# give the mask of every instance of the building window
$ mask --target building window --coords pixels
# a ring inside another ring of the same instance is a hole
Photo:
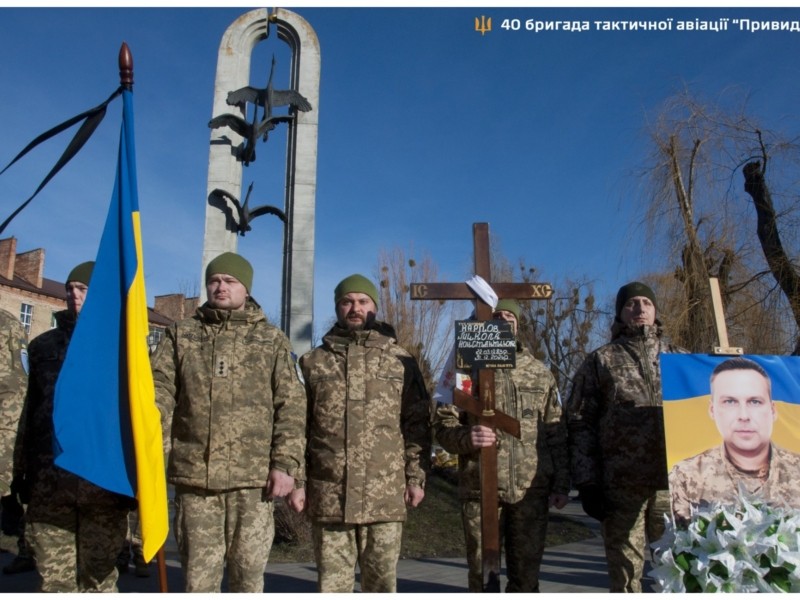
[[[163,330],[156,328],[151,328],[147,340],[148,345],[152,352],[155,348],[163,337]]]
[[[50,327],[52,329],[57,327],[58,326],[58,322],[56,318],[56,312],[52,312],[51,314],[51,318]]]
[[[22,303],[20,313],[20,320],[25,329],[26,333],[30,333],[31,326],[33,314],[33,305]]]

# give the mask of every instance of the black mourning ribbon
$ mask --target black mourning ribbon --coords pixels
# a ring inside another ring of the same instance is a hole
[[[73,117],[40,135],[28,144],[0,173],[1,175],[26,154],[41,143],[71,127],[82,120],[84,121],[59,159],[32,195],[15,210],[0,226],[0,236],[7,226],[34,198],[46,185],[80,150],[88,140],[105,117],[107,106],[110,102],[122,93],[124,87],[120,86],[111,96],[101,104],[93,108]]]

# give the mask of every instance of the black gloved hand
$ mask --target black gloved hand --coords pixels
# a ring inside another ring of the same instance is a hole
[[[11,494],[16,497],[21,504],[29,504],[31,495],[30,486],[26,478],[22,475],[16,475],[12,480],[10,487]]]
[[[606,511],[605,500],[602,488],[598,485],[591,484],[582,486],[579,489],[580,498],[583,510],[589,516],[601,522],[606,518]]]
[[[21,532],[21,525],[24,514],[24,508],[17,500],[17,495],[8,495],[0,498],[0,508],[3,508],[0,512],[0,530],[4,534],[10,536],[19,536]]]

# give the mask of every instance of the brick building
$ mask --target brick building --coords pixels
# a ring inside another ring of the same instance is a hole
[[[154,299],[154,309],[149,309],[150,316],[156,316],[167,320],[167,326],[171,323],[193,315],[199,304],[199,297],[191,297],[187,298],[182,294],[168,294],[170,295],[156,296]],[[148,341],[152,350],[161,338],[165,327],[155,328],[151,320],[150,334]]]
[[[64,282],[48,279],[43,276],[44,270],[45,250],[41,248],[17,254],[17,239],[12,237],[0,240],[0,307],[17,316],[25,327],[30,340],[55,326],[54,313],[66,309],[66,295]],[[198,298],[185,298],[182,293],[155,297],[155,309],[148,308],[148,319],[150,327],[148,342],[152,349],[161,337],[165,328],[175,320],[191,315],[198,302]]]

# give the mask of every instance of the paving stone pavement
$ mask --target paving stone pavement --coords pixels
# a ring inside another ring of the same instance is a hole
[[[579,502],[572,500],[564,510],[554,512],[583,522],[592,529],[594,536],[584,541],[546,548],[540,578],[542,593],[570,592],[574,593],[605,592],[608,588],[605,559],[598,524],[583,513]],[[464,558],[401,559],[398,568],[398,593],[466,593],[467,567]],[[316,569],[313,563],[269,564],[265,572],[265,593],[316,593]],[[155,562],[150,567],[151,576],[147,578],[136,577],[132,569],[120,576],[118,586],[121,593],[158,593],[158,582]],[[37,592],[38,576],[34,571],[10,576],[0,573],[0,593],[16,593]],[[183,584],[174,539],[170,534],[165,550],[168,588],[172,592],[183,592]],[[2,552],[0,556],[0,568],[11,562],[15,555],[11,552]],[[653,581],[645,579],[644,590],[650,589]],[[649,572],[649,566],[645,566],[645,573]],[[501,588],[506,584],[502,577]]]

